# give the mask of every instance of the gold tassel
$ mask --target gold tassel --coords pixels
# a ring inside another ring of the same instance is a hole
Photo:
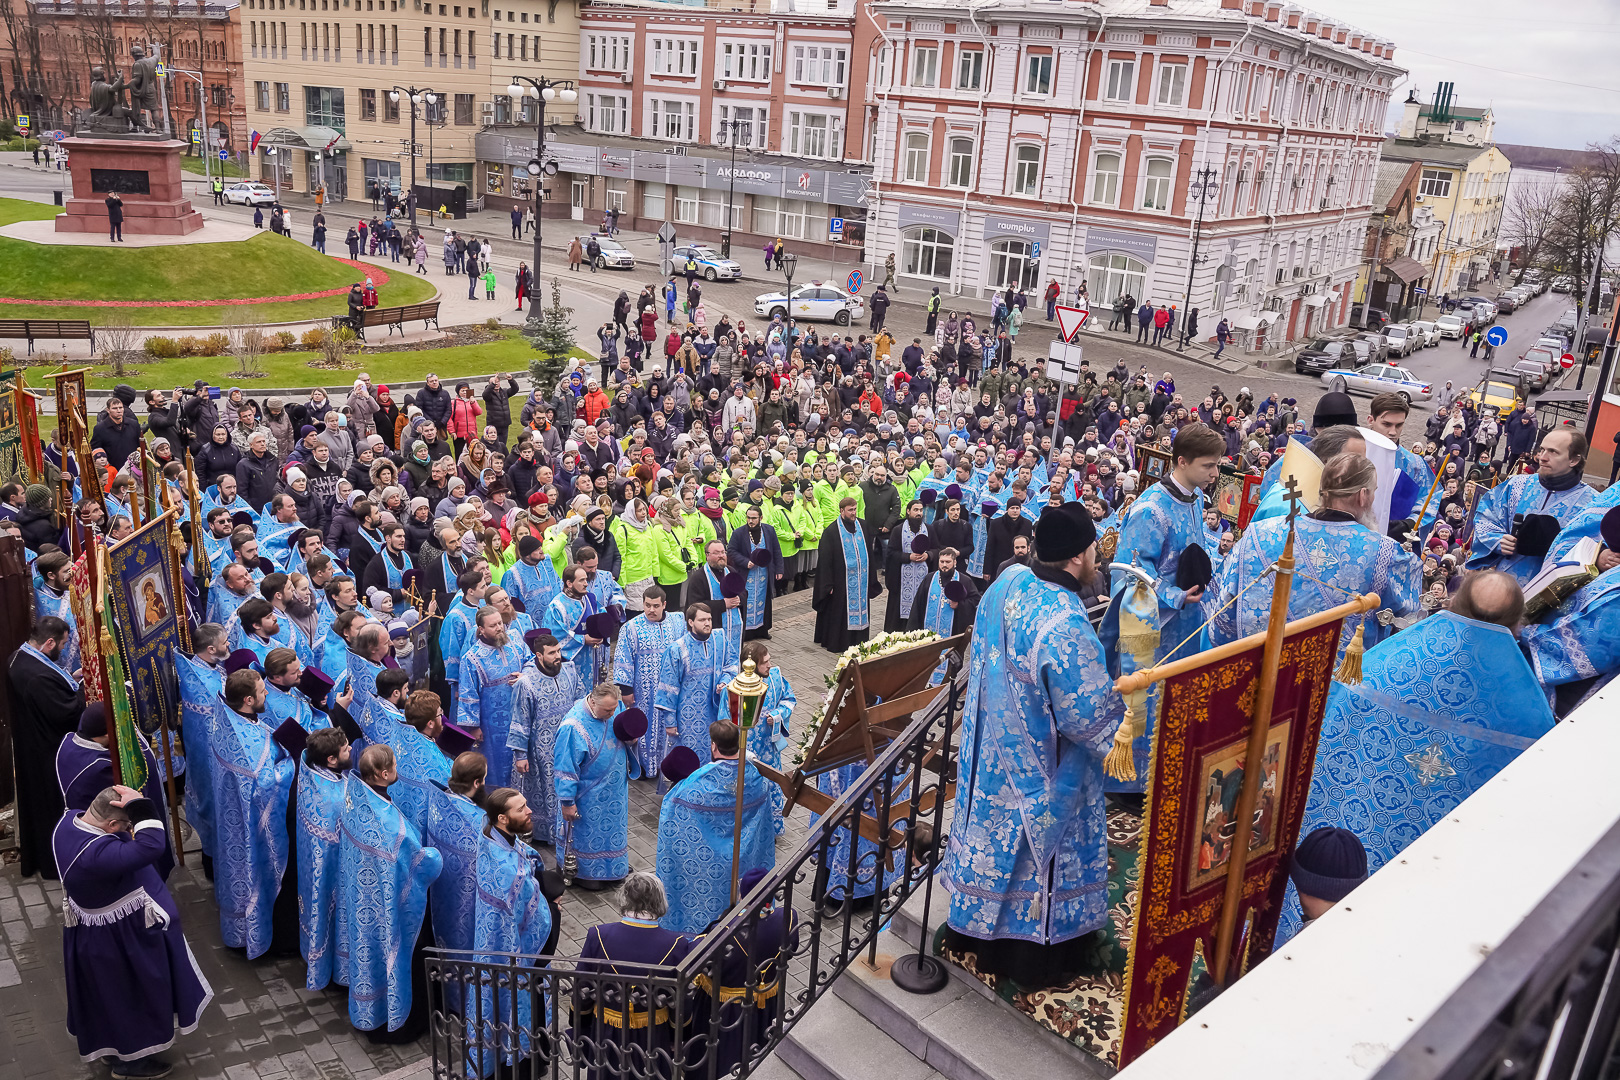
[[[1145,689],[1132,692],[1127,698],[1125,717],[1116,732],[1113,744],[1102,762],[1105,775],[1120,781],[1134,781],[1137,777],[1134,765],[1133,740],[1145,731],[1145,706],[1147,693]]]
[[[1118,781],[1136,781],[1137,775],[1134,763],[1133,740],[1146,734],[1148,689],[1144,687],[1127,695],[1125,717],[1116,733],[1113,744],[1104,759],[1103,768],[1106,775]],[[1127,605],[1121,603],[1119,617],[1119,650],[1131,657],[1137,671],[1152,667],[1161,636],[1156,624],[1138,618]],[[1147,611],[1157,612],[1157,598],[1145,584],[1137,582],[1135,600]]]
[[[1342,660],[1335,674],[1336,681],[1348,685],[1359,685],[1362,681],[1362,658],[1364,651],[1364,621],[1358,621],[1354,636],[1346,649]]]

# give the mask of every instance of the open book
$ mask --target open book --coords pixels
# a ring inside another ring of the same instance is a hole
[[[1531,621],[1555,609],[1574,592],[1598,576],[1597,559],[1604,546],[1598,539],[1588,537],[1581,539],[1569,553],[1557,563],[1544,567],[1524,588],[1526,621]]]

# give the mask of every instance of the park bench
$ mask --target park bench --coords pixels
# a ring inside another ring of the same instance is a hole
[[[12,319],[0,319],[0,339],[26,339],[28,353],[33,354],[36,339],[75,340],[88,340],[94,351],[95,339],[94,330],[88,320]]]
[[[347,326],[354,330],[359,339],[365,341],[365,327],[384,325],[390,327],[390,335],[397,329],[403,336],[405,322],[421,320],[425,328],[430,321],[435,329],[439,329],[438,316],[440,301],[435,300],[417,304],[394,307],[369,309],[362,311],[358,317],[338,316],[333,318],[333,327]]]

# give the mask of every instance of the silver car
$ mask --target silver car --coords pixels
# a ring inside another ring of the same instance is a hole
[[[1424,348],[1436,345],[1442,340],[1442,335],[1435,323],[1431,321],[1417,321],[1408,325],[1418,340],[1417,347]]]
[[[1421,345],[1419,336],[1409,325],[1396,324],[1384,327],[1382,333],[1388,345],[1389,356],[1405,358]]]

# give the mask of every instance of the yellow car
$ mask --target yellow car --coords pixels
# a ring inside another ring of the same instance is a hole
[[[1476,407],[1482,410],[1489,408],[1504,416],[1521,406],[1524,400],[1521,383],[1516,379],[1488,377],[1469,393]]]

